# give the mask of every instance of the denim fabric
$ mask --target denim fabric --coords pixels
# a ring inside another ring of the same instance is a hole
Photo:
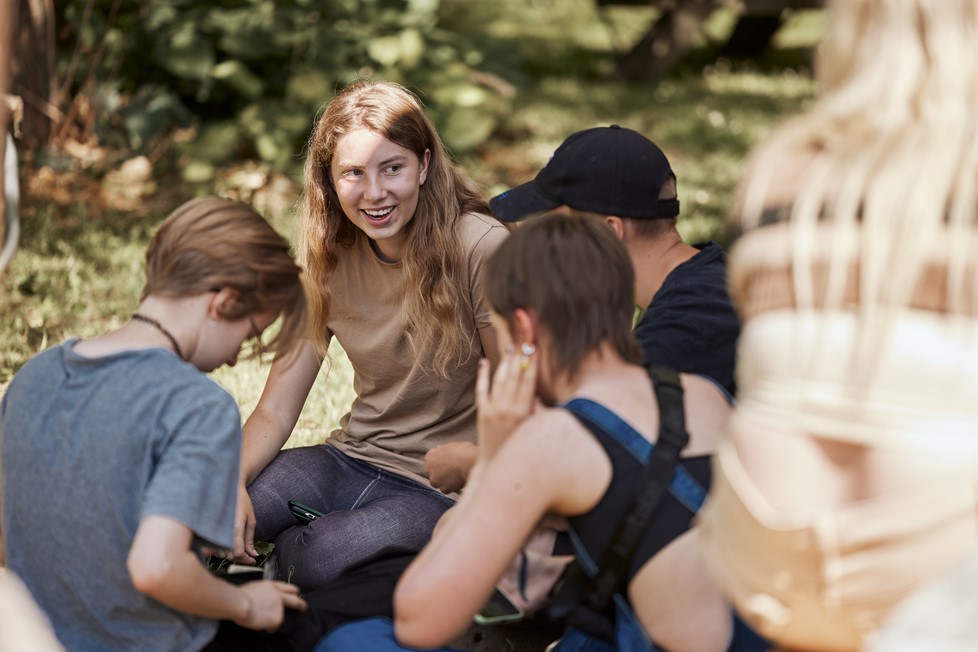
[[[438,519],[454,502],[440,493],[422,485],[347,456],[328,444],[282,451],[255,480],[249,488],[257,519],[256,540],[273,540],[280,561],[279,572],[283,579],[289,577],[305,591],[321,587],[345,570],[382,551],[419,551],[428,540]],[[292,515],[288,506],[290,499],[305,504],[325,514],[308,525],[300,523]]]
[[[624,598],[616,594],[615,599],[616,614],[615,619],[615,644],[598,639],[574,627],[569,627],[552,652],[657,652],[658,648],[651,643],[630,607]]]
[[[320,641],[313,652],[405,652],[414,649],[401,646],[395,639],[392,621],[386,618],[374,618],[354,622],[338,627]],[[427,652],[461,652],[450,648],[440,648]]]
[[[318,643],[314,652],[407,652],[413,649],[399,645],[394,635],[392,622],[387,618],[373,618],[345,624],[335,629]],[[650,643],[630,610],[625,614],[619,609],[615,645],[594,638],[576,628],[568,628],[552,652],[656,652],[657,648]],[[727,652],[764,652],[771,649],[771,644],[759,637],[736,617],[733,637]],[[439,648],[429,652],[460,652],[452,648]]]
[[[366,649],[375,652],[409,652],[415,649],[400,645],[395,638],[392,622],[386,618],[373,618],[345,624],[337,628],[319,642],[314,652],[361,652]],[[657,648],[649,644],[648,640],[635,618],[626,607],[624,612],[619,610],[616,626],[616,641],[614,645],[594,638],[575,628],[569,628],[561,638],[554,652],[656,652]],[[430,652],[459,652],[453,648],[438,648]]]

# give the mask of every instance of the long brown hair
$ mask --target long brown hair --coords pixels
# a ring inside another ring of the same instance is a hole
[[[492,309],[510,322],[516,308],[531,310],[552,338],[553,373],[565,373],[573,379],[585,356],[607,342],[626,362],[641,363],[642,354],[632,331],[632,319],[634,312],[634,271],[626,249],[607,225],[584,214],[546,214],[528,219],[501,244],[484,268],[483,284],[487,300]]]
[[[307,312],[300,267],[293,260],[288,242],[256,212],[244,204],[214,197],[202,197],[185,202],[168,216],[153,237],[146,254],[146,282],[141,294],[141,300],[150,295],[177,297],[190,296],[227,287],[237,291],[236,301],[227,303],[223,317],[232,320],[263,312],[281,313],[283,318],[280,329],[264,348],[269,351],[286,352],[307,332]]]
[[[367,129],[414,153],[421,160],[430,151],[427,179],[420,189],[416,214],[406,227],[407,245],[401,262],[405,275],[403,294],[406,331],[418,358],[432,361],[433,370],[444,377],[452,366],[468,357],[474,332],[464,325],[471,321],[471,307],[465,262],[456,226],[461,215],[468,212],[489,213],[485,194],[450,160],[442,142],[416,96],[396,83],[360,80],[345,87],[328,104],[310,136],[305,171],[306,182],[299,230],[300,256],[309,276],[312,336],[324,356],[331,300],[330,282],[340,248],[366,237],[343,213],[330,176],[330,168],[338,139],[357,129]]]

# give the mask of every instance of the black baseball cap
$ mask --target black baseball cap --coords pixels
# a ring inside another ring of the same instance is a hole
[[[653,142],[638,132],[616,125],[579,131],[568,137],[556,150],[548,163],[533,180],[493,197],[490,201],[491,213],[500,220],[510,222],[565,205],[577,210],[630,218],[671,218],[679,215],[679,199],[658,199],[659,191],[668,178],[675,176],[665,155]]]

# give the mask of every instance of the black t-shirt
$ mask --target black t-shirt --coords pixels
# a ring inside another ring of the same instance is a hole
[[[645,353],[647,363],[663,364],[681,372],[694,373],[710,377],[731,393],[735,393],[734,366],[737,340],[740,324],[729,297],[726,282],[725,252],[717,243],[710,242],[699,246],[700,252],[677,267],[669,274],[635,328],[635,334]]]

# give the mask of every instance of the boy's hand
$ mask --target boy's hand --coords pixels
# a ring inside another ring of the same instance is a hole
[[[243,619],[235,620],[236,624],[246,628],[260,631],[273,632],[280,627],[284,619],[284,609],[289,608],[304,612],[307,608],[306,602],[300,597],[298,586],[278,581],[261,580],[243,584],[240,588],[245,594],[248,604],[247,613]]]

